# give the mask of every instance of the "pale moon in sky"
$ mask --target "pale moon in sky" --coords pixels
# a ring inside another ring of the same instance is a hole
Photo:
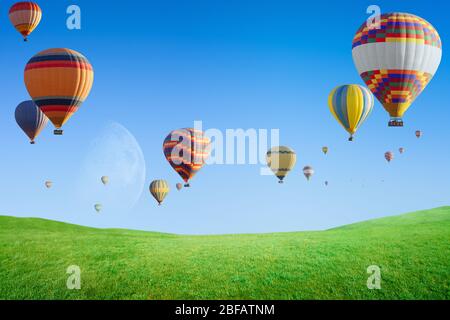
[[[123,126],[116,122],[107,125],[92,142],[81,168],[78,187],[83,207],[87,207],[98,203],[102,204],[104,214],[111,212],[122,214],[132,209],[140,197],[143,191],[145,182],[146,168],[143,153],[139,144],[133,135]],[[102,176],[109,176],[109,183],[105,186],[101,180]]]

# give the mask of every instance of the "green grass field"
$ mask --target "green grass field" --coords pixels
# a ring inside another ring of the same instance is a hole
[[[113,229],[95,229],[40,219],[0,217],[0,299],[7,299],[450,299],[450,206],[431,210],[373,220],[324,231],[249,235],[187,236]],[[81,290],[68,290],[66,268],[71,265],[78,265],[81,269]],[[382,278],[380,290],[369,290],[366,285],[369,265],[380,265]]]

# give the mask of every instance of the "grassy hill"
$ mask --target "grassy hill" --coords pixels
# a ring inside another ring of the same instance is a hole
[[[40,219],[0,217],[0,299],[450,299],[450,207],[441,208],[363,222],[326,231],[248,235],[186,236],[113,229],[95,229]],[[379,265],[382,273],[381,290],[369,290],[366,285],[368,275],[366,270],[369,265]],[[66,268],[71,265],[78,265],[81,269],[81,290],[68,290]]]

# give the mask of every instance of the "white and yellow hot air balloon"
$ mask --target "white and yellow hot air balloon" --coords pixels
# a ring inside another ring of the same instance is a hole
[[[163,201],[169,192],[170,191],[169,184],[164,180],[154,180],[150,185],[149,190],[153,197],[157,200],[159,206],[160,205],[161,205]]]
[[[434,27],[424,19],[415,15],[407,13],[389,13],[381,15],[378,22],[370,23],[365,22],[355,34],[352,45],[352,54],[355,65],[359,74],[369,88],[390,115],[389,126],[403,126],[403,115],[417,97],[429,83],[437,70],[442,56],[442,45],[439,35]]]
[[[277,146],[272,148],[268,151],[266,156],[267,164],[272,171],[274,172],[275,176],[279,179],[279,183],[283,183],[284,179],[294,167],[296,163],[296,153],[291,148],[284,146]]]

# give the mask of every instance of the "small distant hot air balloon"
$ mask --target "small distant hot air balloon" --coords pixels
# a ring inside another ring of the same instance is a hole
[[[327,182],[329,181],[325,181],[325,186],[328,186],[329,183]]]
[[[334,117],[350,135],[349,141],[353,141],[353,136],[370,114],[373,108],[374,100],[372,93],[367,89],[359,85],[351,84],[353,85],[345,85],[336,87],[329,95],[328,102],[330,111]]]
[[[321,148],[323,149],[322,150],[325,155],[327,154],[329,149],[327,149],[329,148],[325,146]]]
[[[24,41],[28,41],[27,37],[30,35],[40,22],[42,17],[42,12],[40,8],[36,3],[29,1],[25,1],[23,2],[19,2],[15,4],[10,8],[9,13],[9,18],[11,22],[18,32],[22,34],[24,38]]]
[[[161,205],[165,197],[166,197],[170,190],[169,185],[165,180],[156,180],[151,183],[149,188],[150,192],[155,199],[157,200],[159,206],[160,205]]]
[[[314,170],[311,166],[306,166],[303,168],[303,172],[308,181],[309,181],[312,176],[313,176],[315,171]]]
[[[399,149],[399,153],[402,154],[405,152],[405,148],[401,147]]]
[[[267,164],[272,171],[274,172],[275,176],[279,179],[279,183],[283,183],[283,180],[289,173],[294,167],[296,163],[296,153],[291,148],[284,146],[278,146],[270,149],[267,153],[266,158]]]
[[[422,131],[418,130],[415,132],[416,137],[419,138],[422,136]]]
[[[365,21],[355,34],[352,45],[352,54],[355,65],[361,77],[389,114],[391,118],[388,126],[403,126],[402,116],[431,80],[438,68],[442,55],[442,45],[439,35],[433,26],[425,20],[415,15],[395,12],[380,15],[379,25],[371,25]]]
[[[49,189],[53,186],[53,182],[51,181],[46,181],[45,184],[46,188]]]
[[[109,177],[107,176],[102,176],[101,178],[101,182],[105,185],[107,185],[109,182]]]
[[[178,183],[177,182],[176,187],[179,192],[183,187],[184,186],[180,183]]]
[[[385,159],[389,162],[390,162],[394,159],[394,155],[393,152],[389,151],[385,153]]]
[[[102,210],[102,205],[100,204],[96,204],[95,203],[94,208],[98,213]]]
[[[35,140],[42,130],[48,123],[48,119],[42,111],[37,107],[33,101],[29,100],[23,102],[18,105],[15,111],[15,117],[16,121],[19,126],[25,133],[29,137],[31,145],[35,143]]]
[[[94,74],[92,66],[87,59],[81,54],[73,50],[62,48],[56,48],[43,51],[37,54],[30,59],[25,67],[24,78],[26,87],[33,100],[54,125],[56,129],[53,134],[60,135],[64,132],[60,129],[78,109],[90,93],[93,84]]]
[[[210,139],[201,131],[190,128],[173,130],[165,139],[163,145],[164,154],[167,160],[172,167],[181,177],[185,182],[185,187],[189,187],[189,181],[203,166],[210,153]]]

